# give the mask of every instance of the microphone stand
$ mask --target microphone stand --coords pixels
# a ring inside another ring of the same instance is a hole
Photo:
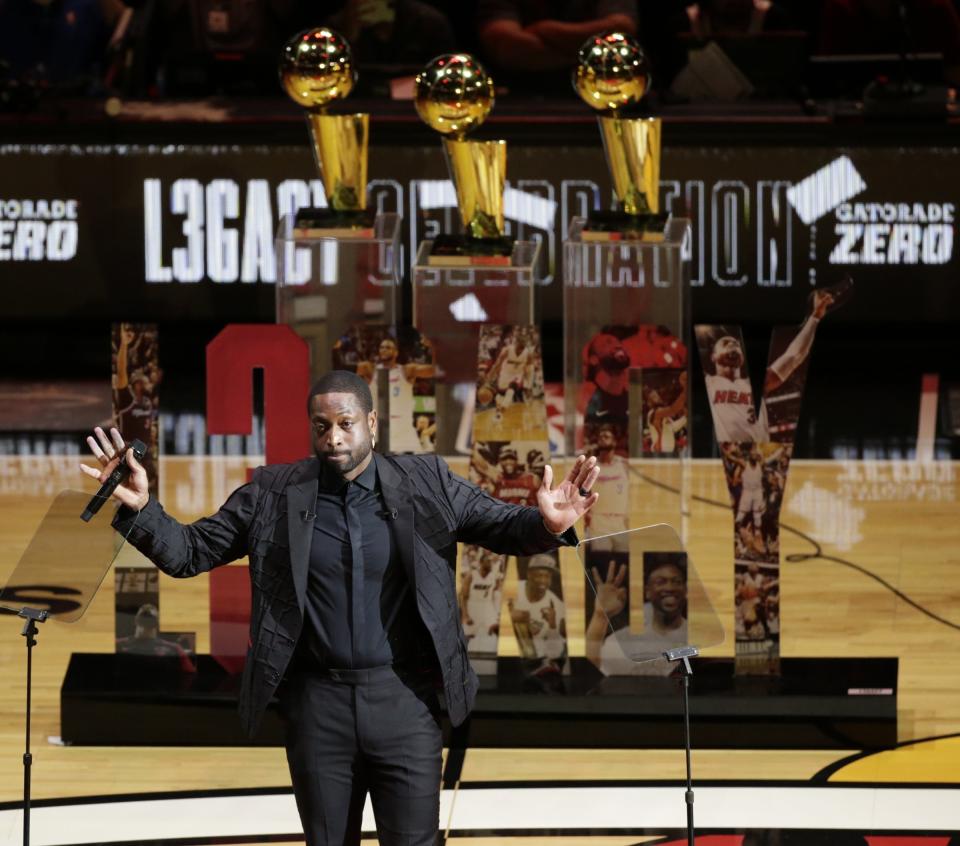
[[[91,501],[88,493],[67,490],[58,493],[5,586],[0,586],[0,605],[24,620],[21,634],[27,647],[24,769],[23,845],[30,846],[32,755],[31,751],[33,650],[38,638],[38,625],[52,617],[69,623],[81,618],[122,546],[125,536],[119,535],[107,519],[88,523],[78,519],[85,504],[87,509],[103,505],[95,498]],[[22,607],[16,588],[47,582],[55,567],[60,567],[58,578],[68,580],[64,588],[73,598],[58,608]],[[63,549],[74,550],[69,574],[62,570]]]
[[[17,616],[24,618],[25,622],[21,634],[26,639],[27,657],[27,664],[25,752],[23,758],[24,778],[23,799],[23,846],[29,846],[30,840],[30,814],[32,757],[30,749],[31,729],[32,683],[32,652],[38,634],[37,623],[43,623],[48,617],[49,611],[25,607],[18,612]]]
[[[686,771],[686,786],[685,797],[687,824],[687,838],[688,846],[694,846],[694,793],[692,788],[691,761],[691,743],[689,697],[689,686],[692,670],[689,659],[698,655],[700,651],[694,646],[685,646],[665,651],[663,655],[670,663],[679,663],[682,677],[682,696],[684,724]]]

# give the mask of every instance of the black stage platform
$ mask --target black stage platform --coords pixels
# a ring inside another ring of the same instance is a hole
[[[786,658],[779,678],[734,678],[731,659],[696,659],[690,687],[694,745],[699,748],[879,749],[897,743],[897,658]],[[637,677],[604,678],[584,659],[573,659],[571,675],[544,680],[525,678],[519,659],[500,658],[496,675],[483,676],[466,743],[471,747],[522,748],[677,748],[683,745],[679,687],[676,679]],[[109,654],[73,654],[61,690],[61,735],[65,743],[91,745],[247,745],[235,714],[240,677],[226,672],[211,656],[198,656],[197,672],[182,672],[180,660]],[[271,709],[254,745],[281,745],[282,732],[277,714]]]

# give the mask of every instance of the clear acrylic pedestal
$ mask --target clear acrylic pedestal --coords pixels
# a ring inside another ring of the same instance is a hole
[[[467,439],[477,377],[479,329],[482,324],[532,324],[536,322],[535,305],[535,289],[539,273],[540,243],[533,241],[515,241],[509,265],[436,265],[429,262],[433,241],[425,240],[420,245],[412,271],[412,302],[413,324],[433,345],[438,370],[437,391],[437,453],[444,454],[469,451]]]
[[[317,237],[302,237],[295,234],[295,214],[282,215],[276,238],[278,272],[276,288],[276,321],[290,326],[310,345],[311,373],[315,378],[330,370],[332,346],[351,325],[369,323],[396,324],[400,307],[398,270],[399,266],[401,217],[394,213],[378,213],[375,219],[372,236],[356,237],[324,234]]]
[[[569,238],[563,244],[564,300],[565,441],[568,456],[595,448],[602,424],[617,421],[617,456],[629,464],[629,488],[642,493],[628,511],[631,525],[665,522],[682,531],[687,487],[685,473],[689,451],[689,363],[692,346],[689,314],[690,222],[683,218],[670,218],[663,242],[583,240],[586,218],[576,217],[571,222]],[[610,532],[628,528],[611,521]]]

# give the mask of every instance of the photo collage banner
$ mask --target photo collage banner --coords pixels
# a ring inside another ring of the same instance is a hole
[[[759,408],[755,402],[739,325],[697,325],[695,334],[734,518],[735,610],[735,672],[744,675],[770,675],[779,674],[780,644],[780,514],[812,347],[820,319],[846,301],[853,289],[849,277],[834,287],[814,290],[809,297],[807,315],[799,327],[780,326],[773,329]]]
[[[155,323],[112,323],[111,340],[111,378],[114,424],[128,444],[137,438],[146,445],[147,450],[142,462],[148,476],[150,495],[158,496],[159,416],[159,386],[162,380],[162,372],[159,365],[158,329]]]
[[[127,444],[138,438],[148,447],[142,463],[147,473],[150,494],[155,497],[159,494],[159,386],[162,380],[159,358],[158,330],[156,324],[122,322],[111,325],[111,378],[113,413],[113,423]],[[114,567],[115,591],[115,648],[118,653],[147,656],[180,658],[183,669],[192,670],[196,637],[194,632],[166,632],[160,630],[160,603],[158,570],[130,547],[125,547]]]
[[[536,326],[486,325],[480,328],[470,479],[491,495],[512,504],[535,506],[549,452],[540,334]],[[518,595],[507,600],[512,624],[527,671],[532,675],[547,676],[568,670],[566,615],[557,551],[518,558]],[[460,594],[462,620],[470,654],[476,666],[484,667],[483,659],[496,658],[499,635],[499,624],[507,558],[474,545],[462,546]]]

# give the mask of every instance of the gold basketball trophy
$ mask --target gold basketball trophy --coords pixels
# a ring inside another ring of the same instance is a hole
[[[283,48],[279,69],[281,84],[290,98],[304,109],[316,162],[323,182],[328,204],[327,208],[303,208],[296,213],[295,234],[301,237],[331,236],[342,237],[371,237],[375,214],[367,208],[367,166],[369,139],[369,113],[331,115],[326,111],[330,105],[347,97],[356,83],[351,50],[347,41],[332,29],[321,27],[296,34]]]
[[[430,127],[444,136],[443,145],[451,178],[454,184],[464,233],[460,235],[441,235],[434,239],[428,263],[439,265],[509,265],[514,241],[503,236],[504,224],[503,197],[506,168],[507,141],[483,141],[467,140],[466,135],[484,122],[494,103],[494,83],[479,62],[471,56],[463,54],[447,54],[434,59],[417,75],[415,83],[415,107],[421,119]]]
[[[615,32],[590,37],[580,49],[573,81],[576,91],[586,104],[601,113],[598,118],[607,162],[618,203],[617,210],[591,212],[581,236],[583,240],[639,240],[649,242],[662,242],[669,215],[659,212],[659,182],[661,143],[661,120],[653,117],[625,117],[624,114],[640,103],[649,87],[651,79],[649,64],[638,42],[629,35]]]

